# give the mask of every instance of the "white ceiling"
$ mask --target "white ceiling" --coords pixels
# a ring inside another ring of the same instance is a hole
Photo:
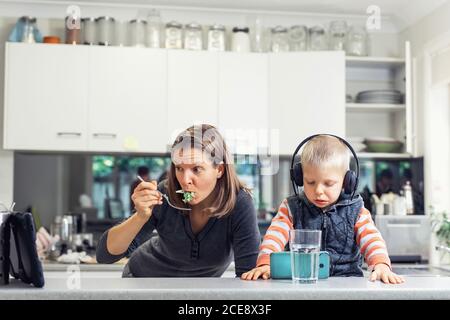
[[[93,0],[82,0],[74,1],[52,0],[41,1],[37,0],[0,0],[0,2],[32,3],[85,4],[109,4],[131,6],[156,6],[169,7],[190,8],[194,7],[216,9],[261,11],[270,12],[306,13],[323,14],[366,15],[366,9],[371,5],[377,5],[381,10],[382,16],[397,20],[397,24],[400,28],[404,28],[414,24],[450,0],[342,0]]]

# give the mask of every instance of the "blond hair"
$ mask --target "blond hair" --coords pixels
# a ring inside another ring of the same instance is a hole
[[[217,180],[217,183],[213,191],[214,195],[214,201],[209,208],[203,210],[211,216],[220,217],[225,216],[233,210],[236,203],[239,190],[242,189],[250,194],[250,190],[239,179],[235,170],[233,159],[221,134],[215,127],[207,124],[202,124],[189,127],[179,134],[172,146],[172,155],[178,152],[184,147],[187,149],[198,149],[205,153],[214,167],[223,164],[224,168],[224,172],[221,178]],[[167,184],[167,193],[176,206],[183,207],[187,207],[176,193],[181,187],[176,177],[175,170],[175,165],[172,158],[172,162],[168,173]]]
[[[349,170],[350,158],[349,148],[339,139],[333,136],[327,135],[318,135],[310,140],[306,143],[301,154],[300,159],[302,165],[309,164],[318,167],[330,167],[342,169],[344,172]]]

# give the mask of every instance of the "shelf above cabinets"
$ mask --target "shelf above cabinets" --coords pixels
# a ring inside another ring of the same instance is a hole
[[[375,113],[380,112],[378,113],[393,112],[405,112],[406,105],[402,104],[375,104],[353,103],[347,103],[346,106],[346,110],[347,112],[370,113]]]

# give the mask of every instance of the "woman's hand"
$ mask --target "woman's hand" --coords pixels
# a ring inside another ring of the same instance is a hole
[[[157,181],[152,181],[150,182],[142,182],[135,188],[131,198],[135,206],[138,215],[147,219],[151,218],[152,211],[154,206],[163,204],[161,192],[157,191]]]
[[[385,283],[390,284],[399,284],[405,282],[404,278],[392,272],[389,266],[383,263],[382,263],[375,265],[375,266],[370,276],[370,281],[380,280]]]
[[[264,266],[257,267],[247,272],[242,274],[241,277],[242,280],[256,280],[260,277],[261,277],[265,280],[269,279],[270,277],[270,266],[268,265],[262,265]]]

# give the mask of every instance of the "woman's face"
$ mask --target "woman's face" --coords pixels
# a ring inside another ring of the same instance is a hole
[[[192,201],[189,202],[190,205],[194,205],[198,204],[208,197],[214,189],[219,178],[223,175],[224,165],[220,163],[218,166],[214,166],[205,153],[197,149],[191,149],[190,152],[183,152],[185,153],[176,152],[173,160],[175,167],[176,177],[182,189],[185,191],[195,192],[195,196]]]

